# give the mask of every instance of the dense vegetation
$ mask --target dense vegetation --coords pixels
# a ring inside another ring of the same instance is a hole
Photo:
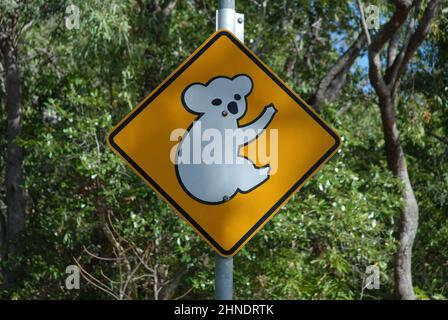
[[[5,241],[7,218],[7,191],[3,180],[7,173],[7,94],[5,65],[0,70],[0,243],[3,247],[0,256],[0,297],[5,299],[44,298],[60,299],[107,298],[162,299],[182,297],[195,299],[214,297],[214,252],[107,147],[105,142],[108,131],[213,32],[216,1],[183,0],[179,1],[148,0],[26,1],[3,0],[0,4],[0,30],[17,30],[16,48],[20,67],[22,130],[15,141],[24,151],[24,178],[25,228],[12,239]],[[334,100],[319,105],[319,113],[343,135],[343,147],[327,166],[298,193],[261,232],[257,234],[235,258],[235,297],[248,299],[385,299],[394,298],[394,258],[400,231],[400,215],[405,205],[402,198],[403,184],[388,167],[378,97],[369,80],[366,48],[362,46],[357,59],[349,69],[346,81]],[[395,100],[398,127],[412,185],[420,210],[419,226],[413,250],[413,286],[417,298],[446,299],[448,295],[448,9],[444,1],[426,38],[403,73]],[[237,1],[237,9],[246,15],[246,44],[306,100],[310,101],[330,68],[363,31],[356,2],[294,0],[276,1],[261,0],[245,1]],[[66,266],[78,264],[84,276],[79,290],[65,290]],[[364,290],[365,269],[371,265],[380,267],[380,290]],[[80,28],[68,30],[64,22],[66,7],[72,3],[80,7]],[[374,1],[380,7],[382,23],[392,16],[395,6]],[[428,1],[421,1],[412,14],[420,18]]]

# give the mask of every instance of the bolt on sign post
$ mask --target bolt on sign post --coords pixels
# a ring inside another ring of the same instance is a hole
[[[150,186],[208,243],[222,256],[229,257],[237,253],[323,165],[338,149],[340,142],[338,134],[295,93],[266,65],[229,30],[218,30],[201,45],[164,81],[112,130],[108,137],[110,147]],[[243,30],[236,30],[235,15],[233,29],[236,35]],[[217,16],[226,15],[218,11]]]

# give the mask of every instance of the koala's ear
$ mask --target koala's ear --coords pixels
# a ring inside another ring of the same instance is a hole
[[[193,113],[205,113],[207,108],[207,103],[205,103],[205,95],[204,95],[206,88],[203,84],[192,84],[185,89],[182,95],[182,100],[184,103],[185,107]]]
[[[253,85],[252,81],[250,77],[246,75],[241,75],[237,77],[236,77],[233,81],[236,87],[237,89],[238,87],[239,92],[245,96],[247,96],[252,90]]]

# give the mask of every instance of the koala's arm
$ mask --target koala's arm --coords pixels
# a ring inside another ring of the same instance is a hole
[[[240,144],[248,143],[252,141],[258,137],[266,128],[269,124],[277,111],[274,105],[272,103],[266,106],[262,114],[252,122],[238,129],[238,135]]]

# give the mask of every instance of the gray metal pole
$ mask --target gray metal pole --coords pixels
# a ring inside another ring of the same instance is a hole
[[[217,23],[216,25],[217,29],[226,29],[232,32],[233,33],[235,33],[235,0],[219,0],[218,3],[217,19]]]
[[[233,257],[223,257],[216,253],[215,256],[215,300],[233,300]]]
[[[233,300],[233,257],[223,257],[216,253],[215,256],[215,300]],[[216,25],[217,29],[226,29],[235,34],[235,0],[218,0],[218,4],[217,21]]]
[[[235,9],[235,0],[218,0],[218,11],[219,9],[228,8],[236,10]]]

